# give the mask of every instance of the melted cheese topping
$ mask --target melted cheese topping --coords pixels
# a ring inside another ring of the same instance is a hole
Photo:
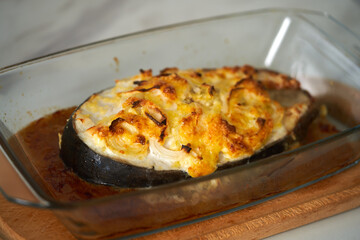
[[[297,119],[306,111],[307,104],[285,107],[270,98],[267,89],[299,88],[299,83],[285,75],[263,70],[257,70],[250,66],[241,67],[227,67],[216,69],[180,70],[176,68],[165,69],[157,76],[153,76],[151,70],[143,71],[140,74],[127,79],[117,80],[114,87],[93,95],[79,107],[74,116],[75,122],[75,128],[81,140],[97,153],[122,162],[137,166],[159,170],[183,170],[193,177],[203,176],[214,172],[219,165],[249,157],[267,145],[282,138],[295,127]],[[291,121],[285,121],[287,116],[296,115]]]

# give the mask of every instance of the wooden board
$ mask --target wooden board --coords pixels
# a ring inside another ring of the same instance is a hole
[[[249,208],[241,210],[222,216],[197,223],[166,231],[144,237],[141,239],[189,239],[201,236],[202,239],[227,239],[235,237],[243,239],[255,239],[267,237],[342,212],[360,206],[360,164],[359,164],[339,174],[307,187]],[[52,211],[31,208],[22,206],[8,202],[2,197],[0,197],[0,238],[9,239],[55,239],[75,239],[51,212]]]

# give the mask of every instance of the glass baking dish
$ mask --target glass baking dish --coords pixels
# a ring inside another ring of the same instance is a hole
[[[250,206],[318,181],[356,164],[360,156],[360,77],[359,38],[330,16],[324,13],[304,10],[284,9],[266,9],[216,17],[179,24],[114,38],[86,45],[0,69],[0,114],[1,172],[0,181],[2,194],[10,201],[29,206],[51,209],[65,226],[79,239],[113,238],[121,236],[139,236],[216,216]],[[15,133],[31,122],[55,110],[77,105],[84,101],[91,94],[114,84],[114,80],[133,75],[140,69],[152,68],[155,73],[166,67],[191,68],[211,68],[245,64],[268,68],[289,74],[299,80],[303,87],[327,107],[331,119],[342,131],[335,135],[283,153],[203,177],[136,191],[93,199],[78,201],[58,200],[51,196],[21,148],[9,141]]]

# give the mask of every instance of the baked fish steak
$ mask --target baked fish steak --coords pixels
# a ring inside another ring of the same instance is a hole
[[[306,91],[301,89],[299,81],[287,75],[264,69],[257,69],[248,65],[210,69],[196,69],[180,70],[176,68],[166,68],[157,75],[153,75],[152,70],[140,70],[140,74],[124,79],[115,81],[115,86],[92,95],[75,110],[68,121],[60,140],[60,155],[66,165],[81,177],[90,182],[126,187],[147,187],[210,174],[218,170],[246,163],[259,156],[263,157],[286,150],[289,144],[299,139],[318,112],[313,97]]]

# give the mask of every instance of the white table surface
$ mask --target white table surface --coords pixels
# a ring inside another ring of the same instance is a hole
[[[22,0],[1,0],[0,5],[0,68],[33,58],[80,45],[108,38],[159,26],[212,16],[257,9],[280,7],[309,9],[328,12],[360,37],[360,0],[274,0],[270,1],[262,0],[245,1],[227,0],[223,1],[207,0],[185,0],[181,1],[171,0],[132,0],[124,0],[120,1],[110,0],[96,1],[92,0],[82,1],[67,0],[57,1],[35,0],[30,1]],[[360,239],[360,207],[353,210],[270,237],[271,240],[294,239]]]

